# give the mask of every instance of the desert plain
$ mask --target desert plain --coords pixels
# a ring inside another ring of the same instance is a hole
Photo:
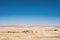
[[[60,40],[60,26],[0,26],[0,40]]]

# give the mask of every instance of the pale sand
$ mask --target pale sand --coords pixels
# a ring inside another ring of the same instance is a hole
[[[0,40],[60,40],[60,38],[30,38],[18,39],[11,39],[5,38],[1,38]]]
[[[42,27],[38,26],[30,27],[8,27],[4,26],[6,27],[0,27],[0,40],[60,40],[60,27],[53,27],[55,26],[49,27]]]

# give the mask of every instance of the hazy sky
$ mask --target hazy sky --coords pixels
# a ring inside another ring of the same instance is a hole
[[[0,0],[0,25],[60,25],[60,0]]]

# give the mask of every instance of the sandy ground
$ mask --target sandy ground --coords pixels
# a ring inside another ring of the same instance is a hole
[[[60,40],[60,38],[31,38],[19,39],[11,39],[5,38],[1,38],[0,40]]]
[[[44,26],[46,27],[37,26],[29,27],[10,27],[4,26],[6,27],[0,27],[0,40],[60,40],[60,27],[53,27],[55,26],[48,27]]]

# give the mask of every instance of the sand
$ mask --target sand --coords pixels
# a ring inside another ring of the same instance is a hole
[[[60,40],[60,27],[52,26],[48,27],[50,26],[46,26],[40,27],[42,26],[37,26],[25,27],[20,26],[14,27],[15,26],[9,27],[10,26],[6,26],[4,27],[0,27],[0,40]]]

